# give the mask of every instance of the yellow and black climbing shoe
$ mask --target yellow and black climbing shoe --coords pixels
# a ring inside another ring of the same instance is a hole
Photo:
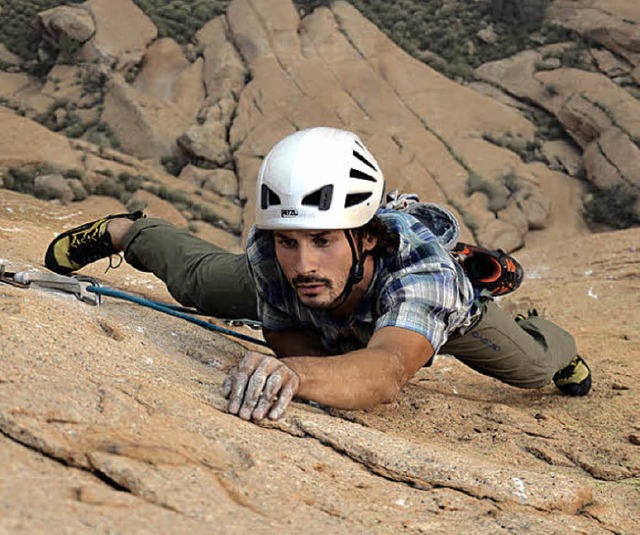
[[[584,396],[591,390],[591,372],[589,367],[583,358],[577,355],[569,365],[556,373],[553,377],[553,381],[560,391],[568,395],[575,396]]]
[[[110,215],[101,219],[73,228],[57,236],[50,244],[45,255],[45,266],[52,271],[64,275],[80,269],[88,264],[100,259],[109,257],[118,253],[112,244],[107,225],[112,219],[121,218],[127,218],[134,221],[145,216],[141,211],[131,213]]]

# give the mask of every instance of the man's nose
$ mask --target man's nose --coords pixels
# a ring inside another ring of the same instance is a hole
[[[315,272],[318,267],[318,256],[314,248],[309,245],[301,243],[298,248],[295,268],[298,273],[303,275]]]

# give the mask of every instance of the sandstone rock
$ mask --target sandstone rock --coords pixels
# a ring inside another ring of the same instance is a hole
[[[206,90],[207,100],[211,106],[224,98],[230,97],[236,101],[245,84],[245,79],[248,73],[247,69],[236,49],[227,37],[228,28],[223,16],[210,20],[201,30],[196,33],[196,41],[203,47],[204,67],[203,77]]]
[[[218,227],[238,235],[242,230],[242,225],[243,221],[242,214],[242,208],[233,202],[215,197],[215,199],[206,200],[202,200],[192,196],[191,199],[193,205],[192,210],[195,218],[211,223]]]
[[[581,167],[581,153],[575,147],[575,146],[564,140],[554,140],[552,141],[547,141],[542,144],[541,151],[544,157],[547,161],[552,169],[560,170],[575,177]]]
[[[544,229],[547,225],[549,220],[551,200],[546,196],[541,194],[539,189],[524,189],[517,192],[515,198],[518,206],[522,211],[525,214],[529,229],[537,230]]]
[[[178,144],[186,151],[193,156],[207,161],[219,166],[223,166],[231,162],[231,156],[229,147],[226,141],[226,129],[224,124],[215,124],[207,123],[207,125],[196,125],[192,126],[178,138]]]
[[[183,71],[176,81],[174,92],[174,103],[189,117],[193,119],[197,117],[205,99],[205,87],[203,83],[203,78],[204,60],[198,57],[188,68]]]
[[[81,72],[76,66],[62,64],[58,64],[53,66],[48,75],[47,80],[44,86],[41,90],[41,94],[49,97],[55,100],[76,103],[80,103],[83,92],[83,87],[79,80]]]
[[[171,38],[162,38],[155,41],[146,49],[143,59],[142,67],[135,81],[134,86],[137,90],[146,95],[160,100],[173,101],[174,95],[173,88],[177,78],[190,64],[185,57],[180,46]]]
[[[191,64],[185,57],[180,46],[173,39],[164,38],[156,41],[148,48],[143,60],[143,66],[135,82],[134,87],[146,95],[160,100],[173,102],[191,121],[195,119],[203,103],[205,94],[202,76],[203,64],[202,58],[198,58]]]
[[[238,197],[238,189],[237,178],[233,172],[225,169],[216,169],[211,171],[203,184],[203,188],[223,196],[234,197]]]
[[[73,194],[72,201],[82,201],[86,199],[88,195],[83,183],[80,179],[67,179],[66,181]]]
[[[55,173],[53,174],[49,174],[36,176],[34,180],[34,193],[38,198],[47,199],[58,199],[66,204],[72,200],[74,196],[73,190],[61,174]]]
[[[590,144],[585,150],[583,158],[585,168],[589,178],[598,188],[610,188],[618,185],[623,188],[640,194],[640,170],[637,164],[640,159],[640,150],[636,144],[630,140],[626,133],[617,128],[611,128]]]
[[[96,29],[96,25],[91,13],[86,7],[73,5],[63,5],[38,13],[37,17],[43,31],[43,39],[56,48],[60,48],[62,39],[66,39],[80,43],[84,43],[94,36]]]
[[[104,103],[104,111],[101,119],[108,124],[116,136],[124,151],[139,158],[146,159],[159,159],[163,156],[171,156],[176,149],[176,139],[189,126],[189,118],[171,102],[161,101],[141,94],[127,84],[121,76],[115,74],[109,84]]]
[[[624,75],[629,73],[631,69],[630,65],[626,62],[619,59],[607,49],[600,49],[594,48],[589,51],[595,60],[600,71],[601,71],[611,78]]]
[[[483,41],[488,44],[493,44],[497,43],[498,37],[495,32],[493,25],[489,24],[487,27],[483,28],[476,33],[477,37]]]
[[[95,60],[107,63],[116,69],[124,72],[131,66],[139,63],[148,44],[157,37],[157,29],[150,19],[138,8],[132,0],[89,0],[82,5],[90,11],[96,26],[96,33],[83,47],[78,53],[79,57],[87,61]]]
[[[5,108],[0,107],[0,147],[0,166],[5,167],[36,163],[48,163],[60,169],[81,168],[80,157],[72,148],[68,139],[62,135],[51,132],[40,124],[20,116]]]
[[[9,51],[3,43],[0,43],[0,62],[11,65],[19,65],[21,62],[21,58]]]
[[[237,179],[235,173],[227,169],[204,169],[196,167],[192,165],[188,165],[183,168],[178,178],[195,185],[200,188],[208,190],[223,196],[237,197],[238,191]]]
[[[573,30],[584,36],[595,40],[616,54],[623,57],[632,64],[636,66],[640,65],[640,9],[637,2],[621,2],[617,0],[604,0],[597,2],[590,0],[557,0],[551,4],[546,17],[560,25]]]

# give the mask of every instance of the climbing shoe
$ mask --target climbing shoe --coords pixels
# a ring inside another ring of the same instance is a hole
[[[452,252],[457,261],[461,264],[464,270],[474,287],[480,290],[487,290],[494,296],[501,296],[515,291],[520,285],[524,277],[524,271],[520,264],[511,256],[500,249],[492,250],[481,247],[460,242],[456,244]]]
[[[140,210],[132,213],[110,215],[106,217],[71,229],[57,236],[50,244],[45,255],[45,266],[53,272],[65,275],[80,269],[88,264],[100,259],[117,255],[118,251],[113,247],[107,226],[112,219],[125,218],[135,221],[145,216]]]
[[[558,389],[565,394],[573,396],[584,396],[591,390],[591,372],[589,367],[583,358],[577,355],[569,365],[559,371],[553,376],[553,380]]]

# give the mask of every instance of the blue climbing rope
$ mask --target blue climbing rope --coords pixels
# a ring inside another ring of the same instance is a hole
[[[263,346],[267,346],[265,341],[227,329],[195,317],[186,313],[187,308],[159,302],[136,296],[117,290],[112,289],[97,285],[91,285],[86,287],[86,291],[100,295],[104,295],[129,301],[185,320],[200,326],[208,330],[231,336],[256,344]]]

